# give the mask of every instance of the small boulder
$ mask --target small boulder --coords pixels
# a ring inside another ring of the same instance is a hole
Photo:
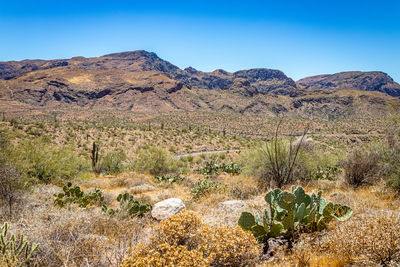
[[[179,198],[170,198],[159,202],[154,205],[152,210],[151,213],[152,217],[158,220],[163,220],[168,218],[177,213],[183,209],[185,209],[185,205],[181,199]]]
[[[223,209],[231,213],[238,212],[240,212],[248,209],[248,207],[246,203],[242,200],[229,200],[227,201],[221,202],[217,205],[219,209],[220,208]]]

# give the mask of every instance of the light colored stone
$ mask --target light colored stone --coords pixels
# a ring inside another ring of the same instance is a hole
[[[151,212],[152,217],[158,220],[163,220],[168,218],[177,213],[183,209],[185,209],[185,206],[183,202],[180,198],[171,198],[164,200],[155,204]]]
[[[229,200],[228,201],[220,202],[218,205],[217,204],[218,208],[224,209],[229,212],[237,212],[245,210],[249,209],[248,208],[247,204],[242,200]]]

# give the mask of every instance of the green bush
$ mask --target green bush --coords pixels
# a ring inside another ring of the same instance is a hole
[[[20,172],[25,174],[29,177],[35,178],[46,183],[59,180],[69,180],[78,176],[80,173],[89,171],[89,165],[86,159],[80,156],[70,147],[61,147],[59,148],[53,145],[50,145],[40,140],[35,140],[33,141],[29,141],[21,142],[15,150],[14,153],[16,160],[16,166],[19,168]]]
[[[220,171],[220,167],[213,159],[212,161],[208,161],[204,163],[203,167],[200,168],[196,170],[198,173],[209,176],[214,175],[219,175]]]
[[[194,200],[198,199],[201,197],[205,196],[210,193],[213,192],[220,190],[223,188],[222,184],[217,182],[211,181],[210,179],[206,178],[204,179],[198,180],[194,186],[191,190],[191,193],[193,197]]]
[[[259,144],[241,153],[240,166],[241,164],[244,173],[255,177],[261,180],[267,186],[274,185],[281,188],[284,185],[292,183],[296,180],[306,180],[310,179],[310,169],[306,161],[302,159],[303,154],[308,152],[299,150],[296,154],[297,148],[295,147],[290,148],[291,143],[283,140],[277,140],[272,142]]]
[[[399,192],[400,192],[400,112],[397,104],[391,104],[389,107],[391,112],[390,113],[387,122],[386,139],[386,143],[378,144],[381,149],[381,158],[380,167],[382,171],[382,175],[385,179],[387,186]]]
[[[139,171],[147,172],[153,175],[164,175],[178,171],[178,165],[177,161],[170,155],[168,151],[163,148],[159,147],[148,145],[138,149],[135,159],[133,161],[133,168]]]
[[[236,175],[240,173],[241,169],[239,165],[233,162],[229,163],[227,163],[217,164],[216,161],[212,160],[212,161],[205,162],[205,164],[200,168],[196,170],[198,173],[209,176],[218,175],[222,172],[230,173],[231,174]]]
[[[102,173],[109,174],[114,174],[121,173],[124,169],[124,165],[123,163],[126,159],[126,154],[122,151],[111,151],[113,152],[109,152],[102,157],[101,156],[100,163],[100,170]]]

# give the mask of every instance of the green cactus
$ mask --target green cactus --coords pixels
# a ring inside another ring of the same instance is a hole
[[[0,252],[2,256],[4,261],[8,264],[14,266],[13,264],[17,263],[20,265],[24,265],[28,264],[31,260],[32,256],[35,251],[39,246],[39,244],[35,243],[30,244],[30,243],[23,234],[18,238],[14,235],[8,236],[9,225],[6,221],[0,228]]]
[[[101,170],[99,154],[99,147],[94,141],[93,144],[91,152],[91,161],[92,169],[95,174],[100,174]]]
[[[77,204],[80,208],[85,208],[92,205],[98,204],[102,204],[104,200],[102,193],[99,189],[96,189],[92,192],[86,193],[82,191],[79,186],[75,185],[72,188],[72,183],[68,182],[63,187],[63,193],[54,194],[54,203],[56,206],[63,207],[68,204]]]
[[[132,195],[128,193],[123,193],[125,194],[119,194],[117,198],[117,200],[120,204],[120,209],[110,209],[105,205],[102,206],[102,211],[107,214],[111,216],[118,214],[120,217],[125,218],[136,216],[138,217],[142,217],[143,215],[151,210],[151,205],[149,204],[142,204],[138,201],[134,199],[133,195]]]
[[[322,193],[320,190],[316,195],[313,191],[311,195],[306,194],[302,187],[292,188],[290,192],[277,189],[271,191],[266,194],[265,200],[269,205],[269,213],[266,209],[261,219],[256,219],[250,212],[243,212],[240,217],[238,224],[245,230],[251,231],[256,238],[261,242],[266,242],[267,238],[282,236],[292,240],[295,234],[300,231],[320,231],[326,228],[330,221],[334,219],[340,221],[344,221],[350,218],[353,212],[351,208],[345,205],[329,203],[322,197]]]

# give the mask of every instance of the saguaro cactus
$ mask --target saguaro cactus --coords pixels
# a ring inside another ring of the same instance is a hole
[[[93,145],[91,153],[91,159],[92,169],[94,173],[99,174],[100,172],[99,152],[99,149],[98,144],[97,146],[95,142],[93,142]]]

